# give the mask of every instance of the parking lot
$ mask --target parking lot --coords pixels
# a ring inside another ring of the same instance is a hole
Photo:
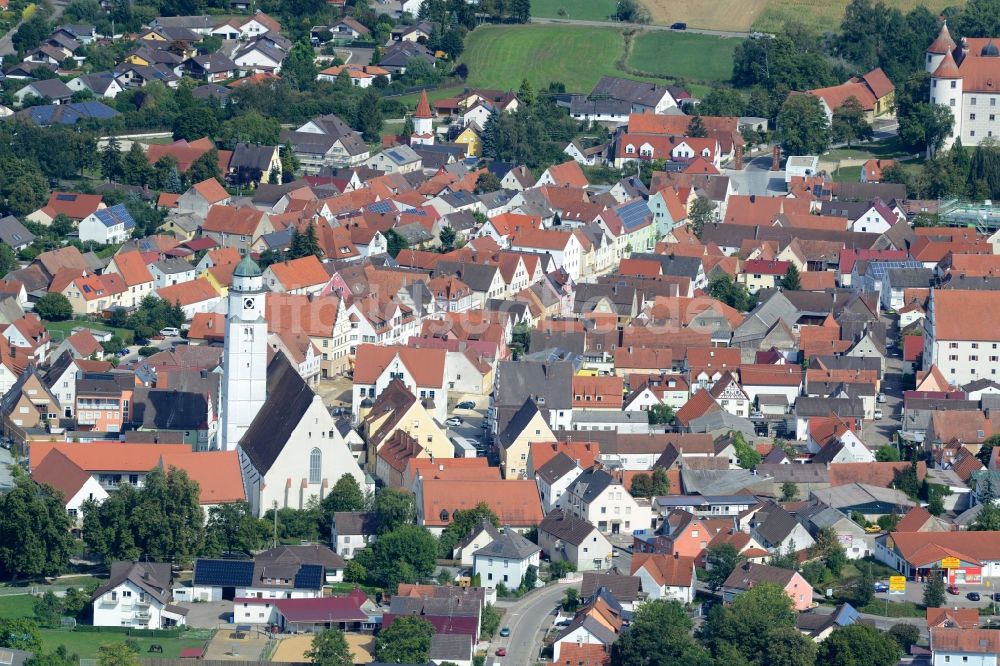
[[[955,595],[947,591],[945,605],[951,608],[985,608],[994,606],[992,595],[999,589],[1000,579],[985,582],[981,585],[961,585],[957,587],[959,594]],[[892,602],[907,601],[922,605],[925,584],[907,579],[905,593],[898,593],[876,592],[875,597],[880,600]],[[980,599],[976,601],[968,598],[968,593],[975,593],[980,595]],[[996,603],[996,609],[1000,611],[1000,599]],[[881,580],[877,582],[888,584],[888,580]]]

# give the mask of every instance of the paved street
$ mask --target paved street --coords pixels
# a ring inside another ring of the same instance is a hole
[[[507,655],[502,658],[502,662],[520,666],[533,663],[537,660],[544,636],[551,627],[555,616],[554,609],[570,586],[580,590],[580,582],[572,583],[556,583],[536,591],[507,607],[500,627],[508,626],[511,631],[510,636],[505,638],[498,637],[490,644],[489,655],[494,656],[498,647],[506,647]]]
[[[568,18],[562,19],[531,17],[531,24],[539,24],[570,25],[594,27],[607,27],[611,26],[641,30],[668,31],[674,30],[669,25],[657,24],[643,24],[613,21],[596,21],[573,19]],[[688,27],[684,32],[716,36],[721,37],[744,38],[750,34],[749,32],[723,31]]]

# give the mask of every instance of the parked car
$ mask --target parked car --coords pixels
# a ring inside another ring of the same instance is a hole
[[[676,22],[671,25],[671,29],[676,30],[686,30],[687,26],[688,25],[684,22]]]
[[[462,418],[455,416],[456,417],[451,417],[446,420],[446,425],[453,427],[459,426],[464,422]]]
[[[462,401],[455,406],[459,409],[471,410],[475,408],[475,403],[471,401]]]
[[[966,596],[968,600],[973,601],[980,601],[981,597],[980,593],[976,592],[969,592]]]
[[[958,587],[955,585],[949,585],[947,588],[947,592],[950,594],[955,595],[959,595],[960,593]]]
[[[993,601],[995,601],[1000,602],[1000,593],[994,593],[992,596]]]
[[[180,330],[175,327],[167,327],[160,330],[160,335],[167,337],[172,337],[180,335]]]
[[[879,393],[877,397],[877,402],[880,403],[886,403],[887,399],[884,393]]]
[[[496,656],[500,656],[501,657],[506,656],[507,653],[506,648],[502,647],[498,647],[496,651]]]
[[[511,632],[509,626],[505,626],[504,627],[503,626],[498,634],[502,637],[509,637]]]
[[[877,420],[881,420],[883,417],[883,412],[881,408],[875,408],[874,413],[874,419]]]
[[[116,352],[116,356],[121,357],[125,357],[129,355],[130,353],[129,349],[126,347]]]
[[[889,586],[887,583],[879,581],[874,584],[874,588],[875,592],[880,593],[884,593],[889,591]]]

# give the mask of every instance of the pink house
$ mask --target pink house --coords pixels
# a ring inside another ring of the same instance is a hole
[[[746,562],[735,568],[722,586],[723,602],[729,604],[740,594],[761,583],[771,583],[782,587],[792,600],[794,609],[798,611],[804,611],[812,606],[813,596],[813,588],[799,573],[789,570],[762,564]]]

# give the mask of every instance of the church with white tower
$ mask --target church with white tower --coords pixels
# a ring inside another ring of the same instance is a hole
[[[353,476],[364,490],[366,482],[365,476],[340,433],[329,410],[282,352],[271,351],[267,341],[267,325],[262,271],[250,257],[245,257],[236,268],[229,294],[224,346],[224,372],[221,396],[222,423],[220,449],[238,451],[246,496],[254,515],[261,516],[270,508],[304,508],[313,498],[322,499],[345,473]]]
[[[221,449],[227,451],[235,449],[263,405],[267,396],[268,334],[265,316],[265,296],[262,271],[248,255],[238,265],[234,272],[232,285],[228,293],[228,311],[224,341],[224,381],[222,387],[222,404]]]

